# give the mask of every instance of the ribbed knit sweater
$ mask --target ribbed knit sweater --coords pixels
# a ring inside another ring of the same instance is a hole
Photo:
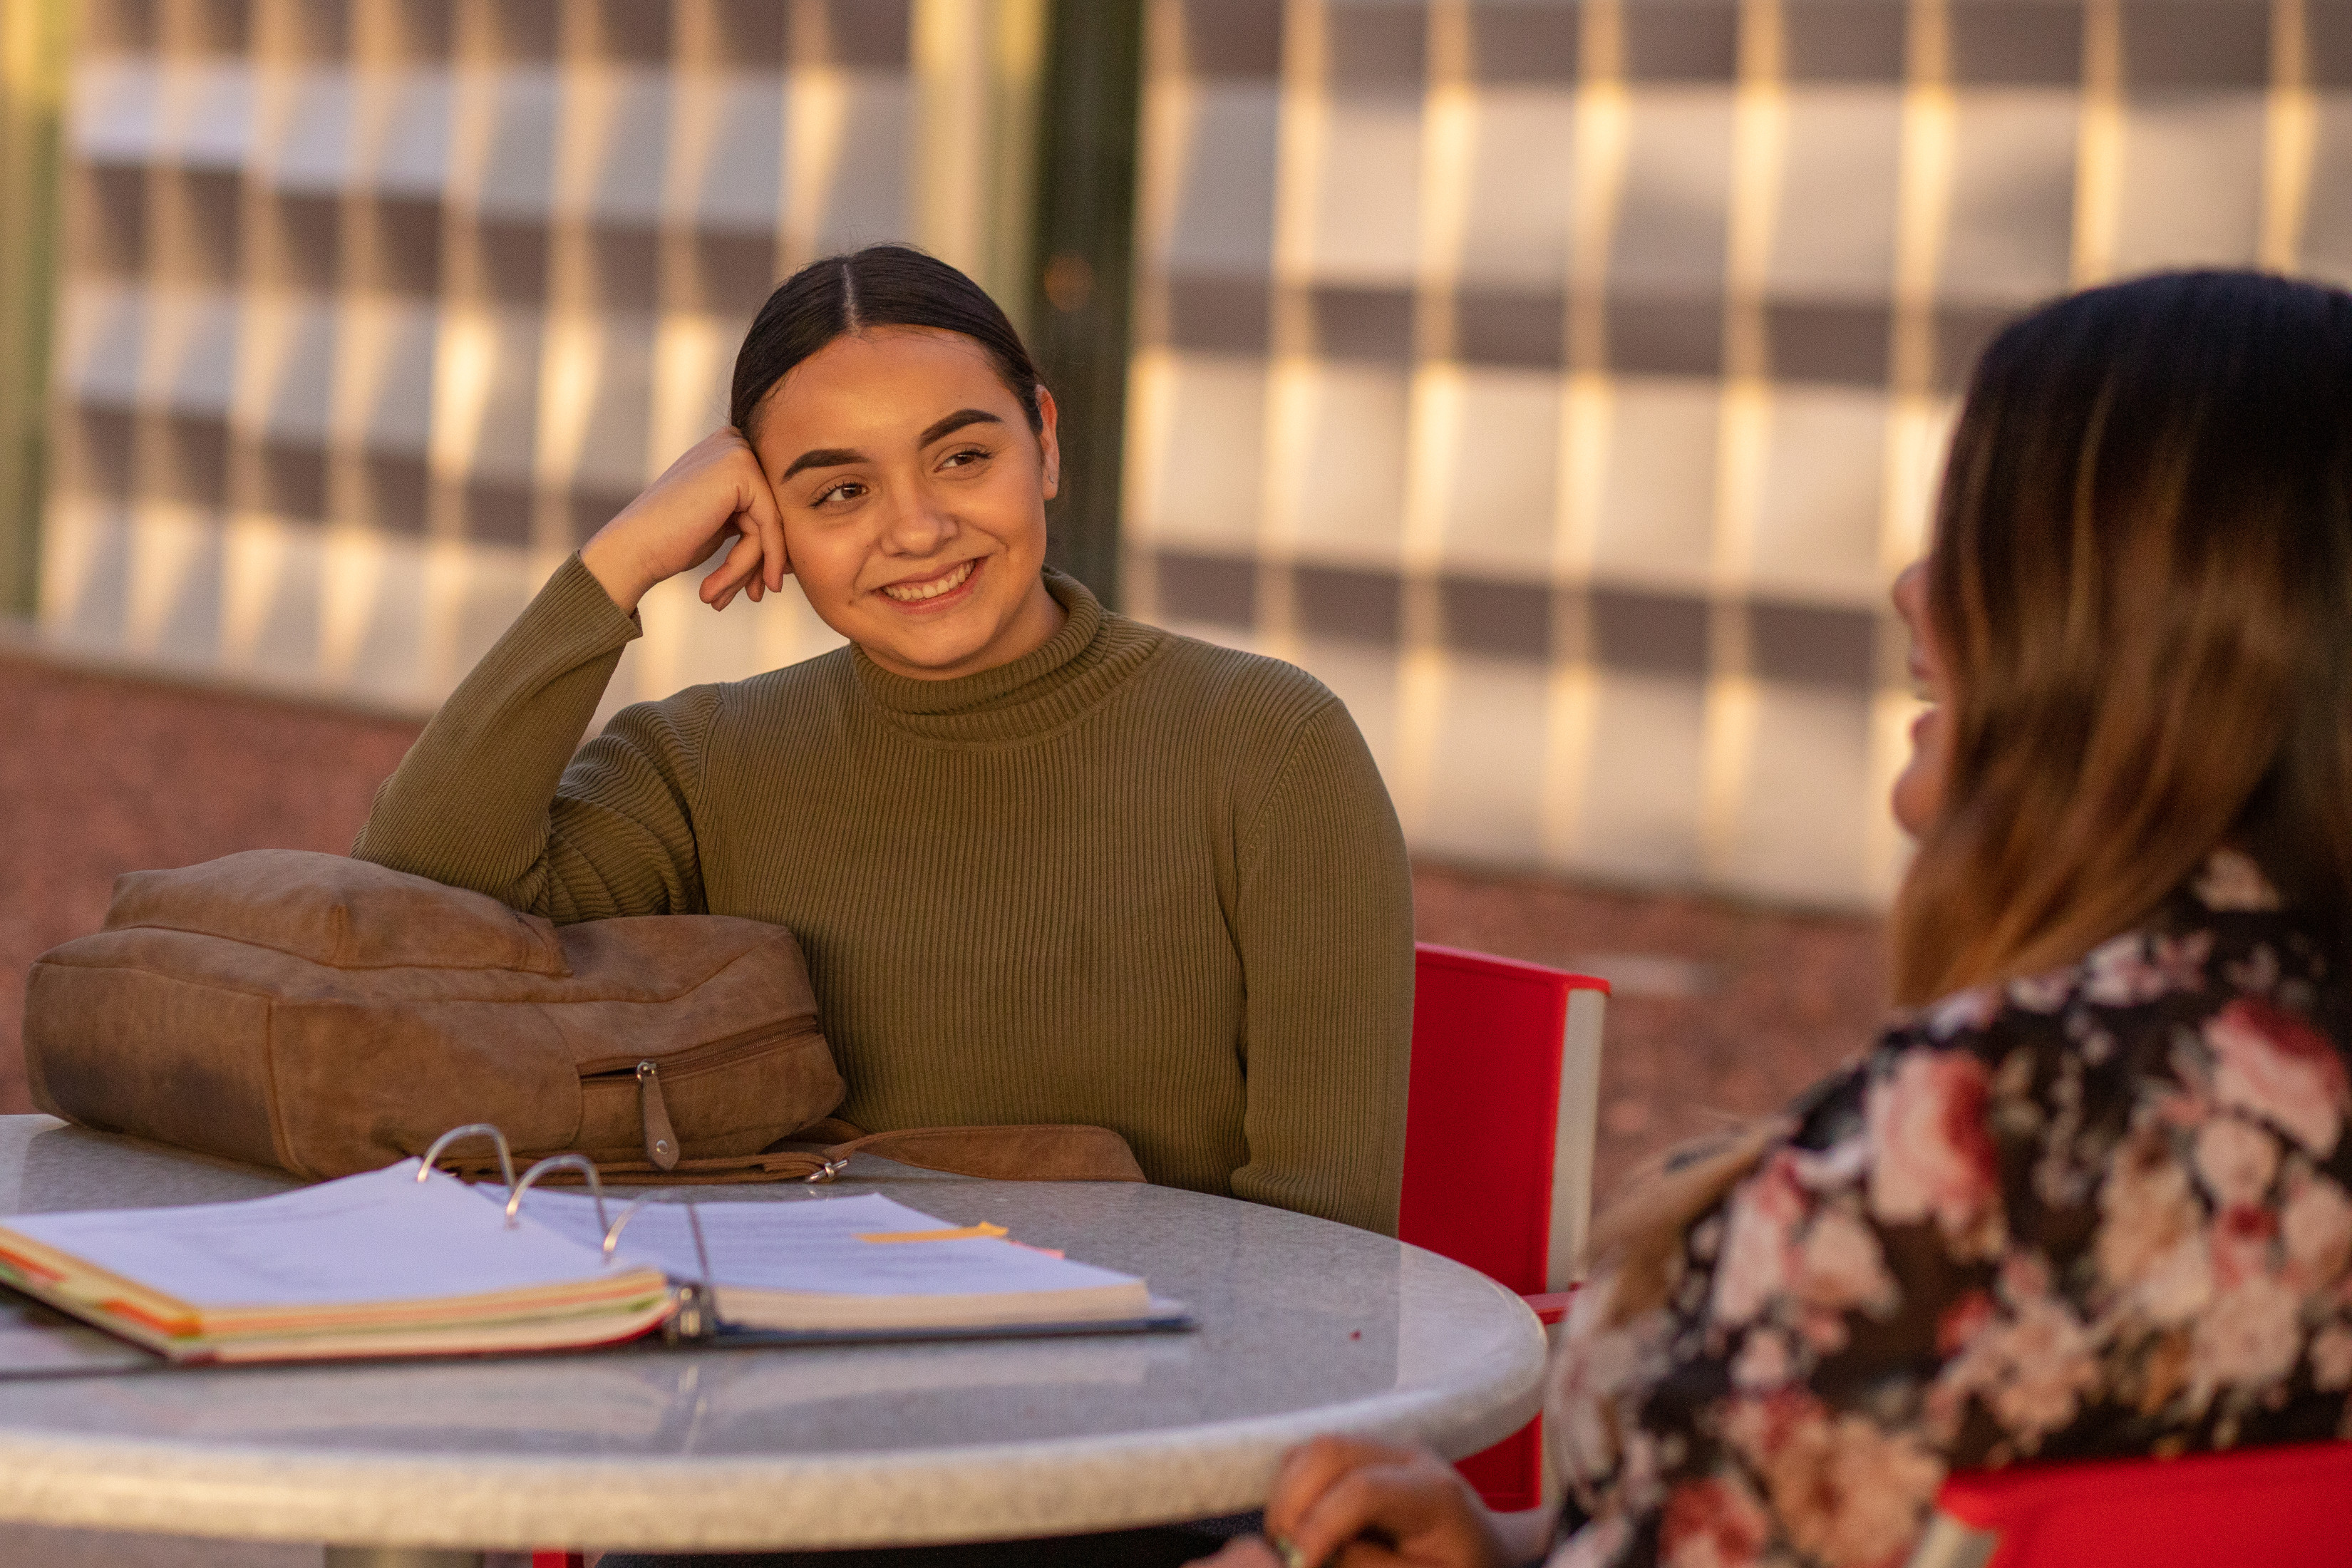
[[[737,914],[785,925],[803,945],[827,1037],[849,1088],[840,1114],[868,1131],[935,1125],[1079,1121],[1118,1130],[1153,1182],[1252,1199],[1394,1234],[1402,1152],[1412,976],[1411,887],[1402,834],[1370,756],[1343,704],[1303,670],[1110,615],[1074,579],[1046,574],[1067,620],[1046,644],[1013,663],[953,680],[911,679],[885,671],[854,646],[771,672],[628,708],[573,754],[625,644],[640,631],[574,556],[453,694],[380,792],[353,854],[563,921],[667,912]]]

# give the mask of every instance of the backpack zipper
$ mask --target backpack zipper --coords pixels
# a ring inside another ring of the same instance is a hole
[[[647,1161],[658,1170],[672,1170],[679,1160],[679,1151],[661,1089],[658,1064],[652,1059],[639,1060],[635,1070],[638,1088],[644,1146]]]

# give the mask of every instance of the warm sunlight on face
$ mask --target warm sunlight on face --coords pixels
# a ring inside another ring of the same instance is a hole
[[[1045,431],[1035,435],[980,345],[956,332],[888,326],[839,338],[790,371],[761,405],[750,434],[778,502],[791,568],[819,616],[888,671],[919,679],[950,679],[1007,664],[1043,645],[1061,625],[1063,614],[1042,584],[1046,530],[1044,506],[1058,484],[1055,409],[1041,390]]]
[[[1948,770],[1952,696],[1949,677],[1928,612],[1925,563],[1915,563],[1897,575],[1892,598],[1910,631],[1913,644],[1908,666],[1918,694],[1930,704],[1911,725],[1912,755],[1890,792],[1893,813],[1899,826],[1915,839],[1923,837],[1941,813]]]

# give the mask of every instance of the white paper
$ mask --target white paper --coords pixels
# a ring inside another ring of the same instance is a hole
[[[461,1182],[438,1172],[420,1184],[414,1161],[262,1199],[161,1208],[12,1215],[5,1226],[152,1289],[200,1307],[303,1306],[431,1300],[594,1279],[608,1274],[595,1245],[584,1247],[529,1218],[508,1229],[500,1203],[488,1204]]]
[[[976,1296],[1094,1289],[1134,1283],[1134,1278],[991,1237],[879,1243],[858,1240],[858,1236],[961,1228],[876,1194],[858,1196],[705,1203],[697,1205],[717,1286],[854,1296]],[[656,1266],[677,1280],[698,1280],[702,1275],[683,1202],[658,1198],[639,1208],[624,1231],[615,1261]],[[592,1247],[602,1247],[593,1198],[535,1188],[525,1196],[524,1210],[551,1230]],[[607,1215],[616,1220],[627,1200],[607,1194]]]

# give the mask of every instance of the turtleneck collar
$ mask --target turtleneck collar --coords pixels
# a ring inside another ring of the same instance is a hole
[[[860,688],[887,716],[903,727],[939,740],[1013,740],[1055,727],[1091,707],[1159,647],[1165,635],[1120,616],[1108,615],[1092,594],[1076,579],[1050,567],[1043,573],[1047,591],[1066,614],[1064,624],[1046,642],[1015,661],[949,680],[914,679],[886,671],[855,644],[850,648]]]

